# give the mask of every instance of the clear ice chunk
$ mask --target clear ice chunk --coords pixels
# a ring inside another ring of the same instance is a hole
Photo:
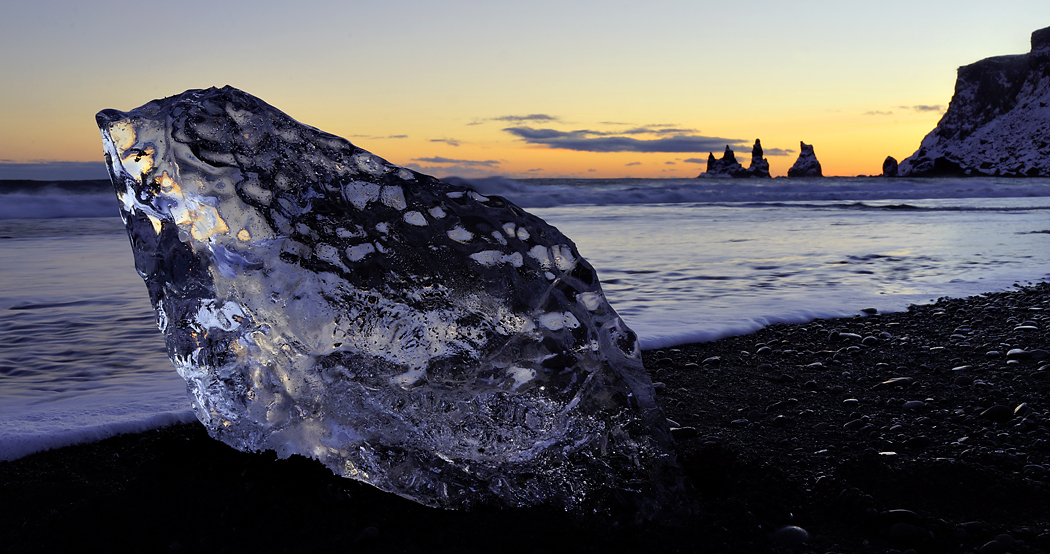
[[[392,164],[343,139],[299,123],[259,99],[231,87],[189,91],[125,112],[106,109],[97,115],[106,159],[140,274],[145,282],[172,361],[186,383],[194,411],[212,436],[242,451],[274,450],[283,458],[295,453],[319,460],[333,471],[428,505],[441,507],[558,505],[573,511],[614,510],[616,505],[651,518],[681,500],[683,490],[669,431],[640,358],[638,341],[605,299],[594,270],[560,231],[502,198],[480,194]]]

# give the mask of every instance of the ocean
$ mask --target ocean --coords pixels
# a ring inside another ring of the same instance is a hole
[[[747,333],[767,325],[855,315],[865,308],[894,312],[944,296],[962,297],[1050,278],[1050,179],[906,179],[850,178],[746,180],[715,179],[488,179],[465,181],[484,193],[504,196],[561,229],[596,269],[611,304],[640,337],[644,348],[659,348]],[[13,459],[40,450],[193,419],[183,382],[168,360],[142,280],[138,277],[113,195],[104,184],[38,187],[29,185],[0,187],[0,459]]]

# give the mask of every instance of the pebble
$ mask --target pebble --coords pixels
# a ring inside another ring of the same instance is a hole
[[[866,422],[861,419],[854,419],[843,425],[844,429],[848,430],[852,430],[857,429],[864,426]]]
[[[810,536],[809,532],[802,528],[797,526],[789,525],[780,528],[772,534],[772,539],[779,543],[791,546],[799,546],[805,543],[809,540]]]
[[[993,350],[985,353],[985,357],[991,359],[996,359],[1000,357],[1001,357],[1001,352]]]
[[[771,354],[772,353],[772,349],[767,346],[760,347],[756,352],[757,355],[762,355],[762,356]]]
[[[915,511],[904,509],[891,509],[878,514],[880,518],[887,523],[906,522],[916,524],[921,522],[921,518]]]
[[[960,375],[953,380],[954,384],[961,386],[968,386],[974,382],[973,378],[965,375]]]
[[[878,313],[877,309],[873,307],[867,307],[869,308],[864,308],[860,310],[861,312],[869,315],[873,315]]]
[[[982,546],[978,551],[979,554],[1000,554],[1005,552],[1007,547],[997,540],[993,539]]]
[[[908,401],[903,404],[903,409],[908,410],[917,410],[922,408],[926,405],[921,401],[915,400],[913,401]]]
[[[1031,354],[1023,349],[1017,348],[1007,351],[1007,360],[1026,360],[1031,358]]]
[[[874,386],[876,390],[908,386],[915,380],[910,377],[897,377],[882,382]]]
[[[980,417],[993,420],[994,421],[1005,421],[1010,419],[1014,412],[1005,406],[996,404],[980,413]]]
[[[718,367],[721,363],[721,357],[717,356],[713,356],[706,359],[702,361],[702,366],[711,366]]]
[[[867,336],[862,339],[862,344],[866,346],[874,346],[879,344],[879,339],[873,336]]]
[[[670,430],[671,435],[674,440],[683,440],[697,437],[699,434],[695,427],[671,427]]]

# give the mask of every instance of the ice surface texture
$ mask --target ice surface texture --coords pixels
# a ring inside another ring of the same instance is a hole
[[[483,195],[392,164],[338,137],[301,124],[249,94],[229,87],[190,91],[125,112],[105,110],[97,114],[106,157],[139,272],[146,283],[172,361],[186,381],[193,408],[212,436],[246,452],[273,449],[282,457],[295,453],[318,459],[334,471],[428,505],[455,508],[479,504],[518,506],[553,504],[576,510],[606,510],[612,503],[649,517],[679,498],[681,488],[668,429],[641,361],[637,339],[607,303],[594,271],[564,234],[500,197]]]

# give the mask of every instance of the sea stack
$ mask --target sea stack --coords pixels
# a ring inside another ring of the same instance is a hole
[[[699,175],[700,178],[748,178],[753,177],[770,178],[768,161],[764,159],[760,141],[756,139],[752,152],[752,158],[747,170],[736,160],[734,153],[728,144],[721,159],[716,159],[711,152],[707,162],[707,171]]]
[[[1050,177],[1050,27],[1034,31],[1031,36],[1031,51],[1026,54],[992,57],[959,68],[954,93],[948,108],[936,127],[923,140],[918,150],[900,163],[899,175],[915,177],[956,176],[977,176]]]
[[[704,178],[737,178],[746,177],[747,170],[735,159],[735,155],[728,144],[721,159],[717,159],[710,152],[707,164],[707,170],[698,177]]]
[[[821,166],[816,157],[813,146],[800,141],[800,153],[797,159],[787,173],[787,177],[822,177],[822,171]]]
[[[897,160],[891,156],[887,156],[883,163],[883,170],[882,177],[897,177],[899,168]]]
[[[749,177],[766,178],[770,178],[769,167],[769,163],[763,156],[763,150],[759,139],[756,140],[753,146],[751,160],[747,172]]]
[[[340,138],[298,122],[259,99],[231,87],[187,91],[126,112],[103,110],[96,116],[121,215],[174,366],[187,383],[190,404],[210,435],[242,451],[274,450],[281,458],[296,454],[318,459],[334,472],[427,505],[443,508],[553,506],[588,513],[621,512],[643,520],[678,510],[687,503],[669,429],[642,361],[637,338],[607,302],[594,269],[562,232],[506,200],[399,167]]]

